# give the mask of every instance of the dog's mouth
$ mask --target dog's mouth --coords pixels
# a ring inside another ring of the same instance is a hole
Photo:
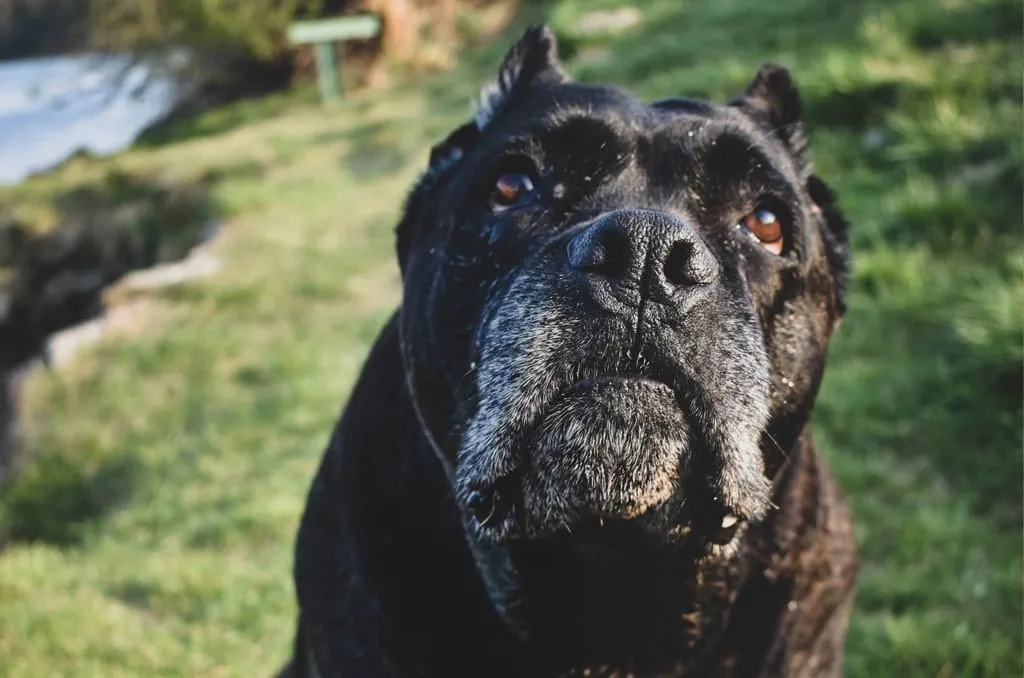
[[[498,541],[573,535],[577,538],[598,536],[606,527],[627,525],[672,538],[690,537],[695,531],[717,542],[729,541],[744,521],[735,512],[687,488],[696,466],[690,462],[693,444],[684,398],[666,379],[640,374],[603,374],[575,379],[555,393],[522,428],[508,450],[513,461],[500,473],[469,479],[459,485],[459,494],[473,529],[483,539]]]
[[[674,397],[674,391],[667,381],[637,374],[627,374],[617,375],[601,375],[593,377],[585,377],[573,383],[561,391],[559,395],[605,387],[610,388],[628,387],[634,384],[664,390],[669,395]]]

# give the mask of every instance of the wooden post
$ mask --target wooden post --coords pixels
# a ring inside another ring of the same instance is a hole
[[[338,67],[338,56],[335,42],[317,42],[315,46],[318,85],[321,101],[326,104],[340,99],[342,94],[342,85],[340,81],[340,73]]]
[[[320,20],[295,22],[289,28],[289,38],[296,44],[311,44],[315,46],[318,86],[322,102],[327,103],[341,99],[342,89],[340,74],[340,56],[337,49],[337,43],[347,40],[372,38],[380,34],[381,24],[379,17],[372,15],[357,15]]]

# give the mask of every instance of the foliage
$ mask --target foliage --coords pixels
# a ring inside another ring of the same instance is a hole
[[[32,57],[80,50],[86,45],[87,25],[87,0],[4,0],[0,5],[0,60]]]
[[[288,26],[297,16],[317,13],[323,0],[90,0],[90,26],[96,48],[135,51],[186,46],[213,52],[239,52],[259,59],[272,60],[282,49]]]

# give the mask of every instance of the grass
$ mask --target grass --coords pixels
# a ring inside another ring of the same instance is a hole
[[[386,91],[356,95],[334,111],[321,111],[302,97],[216,113],[179,139],[73,168],[0,194],[4,202],[30,199],[110,172],[219,173],[208,194],[226,226],[213,251],[224,263],[218,276],[147,297],[161,311],[139,336],[112,338],[63,371],[39,374],[29,382],[24,404],[32,463],[0,496],[0,525],[9,542],[0,557],[0,676],[266,676],[287,657],[294,612],[290,575],[292,540],[307,488],[335,418],[371,341],[399,297],[391,235],[401,196],[425,161],[428,144],[467,116],[469,97],[502,48],[492,45],[469,52],[456,71]],[[820,174],[834,185],[851,220],[855,268],[849,314],[836,339],[813,429],[853,505],[865,565],[848,639],[847,672],[852,678],[1022,675],[1022,531],[1021,527],[1022,223],[1021,6],[1016,0],[793,0],[789,2],[657,0],[642,3],[643,25],[620,33],[581,36],[575,28],[582,13],[623,4],[608,0],[557,0],[543,9],[564,39],[571,69],[583,80],[620,82],[651,98],[686,93],[721,99],[737,92],[764,59],[791,65],[806,100]]]

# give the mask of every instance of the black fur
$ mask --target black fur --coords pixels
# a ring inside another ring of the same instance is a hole
[[[825,366],[829,336],[841,317],[848,264],[844,225],[826,184],[812,172],[796,89],[784,68],[764,66],[745,93],[725,107],[682,98],[648,104],[619,89],[572,83],[561,67],[551,30],[536,27],[511,49],[477,116],[433,149],[427,172],[410,194],[397,233],[404,301],[372,350],[313,484],[298,538],[295,572],[300,614],[292,676],[838,676],[857,563],[847,511],[805,428]],[[780,256],[767,251],[735,225],[756,207],[768,207],[783,221],[787,243]],[[486,202],[497,177],[525,173],[535,189],[509,208],[493,214]]]

